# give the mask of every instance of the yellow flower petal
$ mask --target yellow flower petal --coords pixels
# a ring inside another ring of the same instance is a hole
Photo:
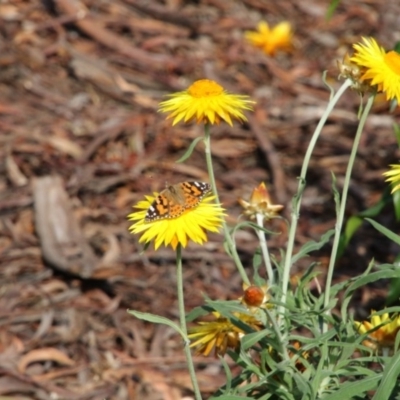
[[[134,207],[139,210],[129,214],[128,219],[135,222],[129,228],[130,232],[134,234],[142,234],[139,240],[140,243],[148,243],[154,240],[155,249],[158,249],[161,245],[170,246],[175,250],[179,243],[182,247],[186,247],[189,239],[198,244],[202,244],[207,241],[206,231],[217,232],[221,226],[224,215],[224,210],[220,204],[213,203],[215,196],[208,196],[202,199],[196,207],[187,209],[184,213],[175,218],[159,219],[152,221],[145,221],[147,211],[154,201],[157,194],[153,196],[146,196],[144,200],[139,201]]]
[[[279,50],[289,50],[292,46],[292,29],[290,23],[286,21],[280,23],[271,29],[265,21],[261,21],[257,27],[257,31],[245,31],[245,37],[250,43],[256,47],[261,49],[267,54],[272,56]]]
[[[394,51],[385,52],[385,49],[378,44],[374,38],[362,38],[364,43],[358,43],[354,45],[355,52],[353,56],[350,60],[362,68],[363,72],[361,79],[367,82],[372,86],[376,87],[377,91],[386,93],[386,99],[389,100],[396,99],[398,104],[400,104],[400,54]]]
[[[394,164],[390,165],[390,167],[392,169],[382,174],[386,177],[386,181],[391,183],[392,185],[392,193],[400,189],[400,165],[398,164]]]
[[[227,93],[222,86],[211,80],[203,79],[195,82],[185,91],[180,92],[170,95],[170,99],[164,101],[160,103],[159,111],[169,113],[167,119],[173,119],[172,125],[176,125],[180,121],[188,122],[195,119],[197,123],[201,123],[218,124],[222,120],[232,126],[232,118],[241,122],[247,120],[242,110],[252,110],[252,105],[256,102],[249,100],[249,96],[241,95],[236,95]]]
[[[369,340],[364,341],[363,344],[369,347],[375,348],[384,347],[393,347],[397,334],[400,329],[400,317],[395,315],[391,316],[387,313],[379,315],[373,314],[371,317],[370,321],[363,321],[362,323],[357,321],[354,322],[355,327],[360,334],[365,334],[369,332],[368,336]]]
[[[240,339],[240,335],[244,333],[241,329],[236,326],[227,318],[223,317],[218,313],[214,312],[213,314],[215,318],[213,321],[207,322],[199,322],[197,326],[190,328],[188,336],[192,341],[190,347],[195,347],[198,354],[202,354],[208,356],[213,348],[215,348],[215,354],[224,355],[228,348],[234,349],[239,345]],[[262,327],[259,321],[253,316],[242,313],[234,313],[234,316],[255,330],[259,330]]]

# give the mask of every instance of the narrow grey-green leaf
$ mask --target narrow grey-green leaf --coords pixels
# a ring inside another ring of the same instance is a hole
[[[266,335],[270,335],[271,331],[272,330],[266,329],[265,330],[259,331],[252,333],[246,334],[241,340],[242,349],[245,350],[249,349],[251,347],[258,342],[266,337]]]
[[[166,325],[170,327],[176,331],[178,333],[179,333],[184,340],[188,340],[186,336],[179,326],[172,321],[164,317],[148,313],[145,313],[133,310],[128,310],[128,313],[134,316],[139,319],[154,323]]]
[[[400,277],[400,269],[384,269],[379,271],[373,272],[366,276],[362,276],[349,286],[345,293],[344,297],[347,298],[348,294],[359,288],[375,281],[383,279],[398,278]]]
[[[400,352],[395,353],[385,367],[383,374],[382,379],[377,390],[372,399],[373,400],[389,399],[391,393],[393,389],[400,374]]]
[[[367,218],[366,217],[366,221],[370,222],[374,227],[377,230],[383,234],[391,240],[397,244],[400,245],[400,236],[396,234],[377,222],[371,219]]]
[[[177,163],[181,163],[188,159],[191,155],[195,147],[203,138],[204,137],[200,136],[193,140],[189,147],[181,158],[176,161]]]
[[[327,78],[327,73],[328,71],[324,70],[322,76],[322,80],[325,85],[330,91],[330,99],[332,99],[333,98],[335,94],[335,90],[334,89],[328,82],[326,76]]]
[[[254,400],[254,398],[245,397],[234,395],[224,395],[216,397],[211,397],[210,400]]]
[[[324,396],[324,400],[352,400],[355,396],[359,395],[364,394],[368,391],[374,389],[377,385],[381,377],[378,373],[377,375],[349,383],[344,383],[340,385],[340,389],[331,394]],[[382,400],[385,398],[380,398]]]
[[[322,247],[329,241],[330,237],[334,234],[334,230],[333,229],[328,231],[323,235],[322,235],[321,239],[319,242],[311,241],[308,242],[304,245],[302,247],[297,254],[292,257],[292,264],[296,263],[299,259],[303,257],[312,251],[318,250]]]
[[[225,390],[228,392],[231,390],[232,384],[232,373],[228,364],[224,357],[220,356],[219,358],[221,362],[225,372],[226,378]]]

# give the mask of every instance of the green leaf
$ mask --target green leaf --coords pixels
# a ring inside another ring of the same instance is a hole
[[[395,123],[393,126],[394,133],[397,143],[397,144],[400,149],[400,125]]]
[[[232,383],[231,385],[233,389],[227,390],[227,385],[225,385],[221,386],[209,400],[213,399],[217,399],[219,400],[224,396],[232,395],[237,392],[236,388],[242,387],[244,383],[250,379],[251,373],[246,372],[248,371],[243,370],[241,374],[236,376],[232,379]],[[238,364],[237,355],[237,353],[233,353],[233,357],[232,358],[235,363]]]
[[[235,351],[228,350],[227,353],[235,362],[236,364],[244,369],[246,373],[251,374],[255,374],[255,376],[259,377],[263,377],[263,375],[258,365],[254,363],[254,361],[248,353],[241,350],[239,353]],[[245,389],[242,385],[241,390]],[[259,383],[255,383],[256,387]],[[249,384],[253,386],[253,383]],[[244,393],[249,393],[245,391],[244,391]]]
[[[326,15],[326,20],[328,20],[328,21],[332,18],[333,14],[335,11],[337,7],[340,2],[340,0],[332,0],[328,8]]]
[[[141,320],[154,323],[166,325],[170,327],[180,334],[182,338],[186,341],[188,340],[187,336],[185,334],[177,324],[176,324],[172,321],[164,317],[148,313],[145,313],[133,310],[128,310],[128,313],[132,315]]]
[[[296,389],[302,393],[302,399],[308,399],[315,398],[315,395],[312,389],[312,387],[310,383],[304,378],[302,374],[297,372],[294,373],[293,380],[294,380]]]
[[[254,398],[244,397],[236,395],[221,395],[223,396],[214,397],[210,397],[210,400],[254,400]]]
[[[400,278],[396,279],[392,279],[390,283],[389,293],[388,294],[385,303],[386,305],[390,305],[396,302],[397,302],[400,297]],[[399,268],[400,256],[399,254],[396,258],[394,265],[398,268]]]
[[[338,218],[338,216],[340,212],[340,207],[341,197],[336,185],[336,181],[337,182],[335,174],[332,171],[331,173],[332,183],[333,199],[334,197],[336,215]]]
[[[372,224],[374,228],[383,234],[391,240],[397,244],[400,245],[400,236],[391,231],[387,228],[375,221],[369,218],[366,218],[366,220]]]
[[[250,348],[255,344],[266,337],[266,336],[271,334],[271,331],[268,329],[264,329],[266,330],[263,330],[247,334],[241,339],[241,349],[246,350]]]
[[[297,254],[294,255],[291,260],[292,264],[296,263],[297,261],[311,252],[317,250],[321,249],[329,240],[332,235],[334,234],[334,230],[333,229],[328,231],[323,235],[322,235],[321,239],[319,242],[311,241],[308,242],[304,245],[302,247]]]
[[[349,281],[336,284],[332,287],[331,292],[331,296],[335,297],[343,288],[347,286],[348,288],[355,282],[359,281],[362,277],[368,276],[374,265],[374,259],[369,264],[367,268],[362,275],[350,279]],[[344,297],[341,308],[341,313],[343,321],[347,321],[348,304],[349,304],[353,293],[355,289],[345,291]]]
[[[334,89],[329,83],[326,78],[327,74],[327,71],[325,70],[322,75],[322,80],[325,85],[330,91],[330,99],[332,99],[333,98],[335,94],[335,90]]]
[[[260,247],[259,248],[255,250],[253,258],[253,268],[255,272],[256,275],[259,276],[258,274],[258,270],[261,265],[263,260]]]
[[[196,307],[189,312],[186,316],[186,321],[190,322],[200,317],[202,317],[208,315],[213,311],[215,311],[209,306],[204,305],[202,306]]]
[[[323,372],[325,364],[325,360],[328,360],[328,347],[326,343],[322,343],[320,347],[321,356],[320,357],[319,362],[315,370],[314,376],[311,382],[312,388],[314,393],[318,392],[318,389],[321,384],[323,380]]]
[[[352,400],[356,396],[364,393],[375,388],[377,385],[381,377],[380,375],[376,374],[376,375],[360,380],[354,382],[348,383],[344,383],[340,384],[339,390],[333,393],[323,397],[324,400]],[[383,396],[381,400],[385,399]]]
[[[345,227],[344,233],[341,237],[341,240],[338,253],[342,254],[345,247],[347,247],[352,237],[358,229],[362,224],[364,219],[357,215],[355,216],[351,216],[348,220]]]
[[[372,400],[388,399],[395,385],[400,373],[400,352],[395,353],[389,360],[388,364],[384,368],[383,376],[378,388]]]
[[[222,315],[228,318],[232,313],[237,312],[241,313],[248,314],[250,315],[247,309],[237,300],[228,301],[214,300],[207,300],[206,303],[209,306],[214,310],[218,312]]]
[[[380,265],[381,270],[371,273],[364,275],[353,280],[347,289],[344,295],[344,299],[342,303],[342,316],[345,321],[347,318],[347,307],[351,299],[353,292],[360,287],[364,286],[375,281],[382,279],[400,279],[400,268],[394,268],[393,265]]]
[[[349,218],[346,224],[344,231],[341,236],[339,245],[337,258],[340,258],[342,256],[345,249],[348,245],[351,239],[356,232],[362,224],[364,218],[371,217],[375,217],[380,214],[383,208],[392,201],[391,190],[388,186],[384,191],[381,197],[378,202],[371,207]],[[399,206],[400,209],[400,203]]]
[[[226,377],[226,381],[225,388],[228,393],[231,389],[232,385],[232,374],[228,364],[224,357],[220,356],[219,355],[220,362],[221,362],[225,372]]]
[[[396,217],[396,221],[399,221],[400,219],[400,191],[396,190],[392,195],[393,204]]]
[[[233,227],[231,231],[232,235],[238,230],[245,228],[252,228],[257,231],[261,231],[267,234],[279,234],[279,231],[278,233],[265,229],[267,228],[262,227],[255,223],[250,221],[244,221],[237,224]]]
[[[362,286],[364,286],[370,283],[381,279],[398,278],[400,277],[400,269],[394,269],[386,268],[379,271],[374,272],[360,278],[353,282],[346,291],[344,297],[346,298],[350,292],[352,292]]]
[[[143,248],[140,253],[142,255],[144,254],[149,247],[151,243],[152,242],[146,242],[143,247]]]
[[[191,155],[195,147],[203,138],[204,137],[200,136],[193,140],[189,147],[182,157],[175,162],[180,163],[181,163],[188,159]]]

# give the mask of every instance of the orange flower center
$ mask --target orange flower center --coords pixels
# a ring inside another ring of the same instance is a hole
[[[384,60],[385,62],[390,68],[393,72],[400,76],[400,54],[394,51],[389,51],[386,55],[385,53]]]
[[[218,84],[214,81],[206,79],[202,79],[195,82],[188,88],[188,93],[193,97],[199,98],[217,96],[223,93],[224,90],[223,87]]]
[[[244,294],[243,299],[247,306],[253,307],[257,307],[261,305],[263,302],[265,295],[264,291],[259,287],[255,286],[250,286],[245,290]]]

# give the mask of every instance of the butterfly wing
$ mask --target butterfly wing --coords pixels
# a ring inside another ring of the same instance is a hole
[[[179,217],[187,209],[195,208],[207,194],[211,191],[211,186],[207,183],[194,181],[192,182],[183,182],[176,185],[170,186],[161,192],[155,199],[147,211],[145,218],[145,222],[149,222],[162,219],[173,218]]]
[[[180,215],[184,212],[185,208],[183,203],[181,204],[175,200],[176,196],[172,196],[168,188],[159,194],[148,209],[145,218],[145,222],[149,222],[162,219],[170,218],[174,218]]]
[[[184,182],[179,185],[183,193],[185,200],[185,208],[188,209],[196,207],[207,194],[211,191],[211,187],[208,183],[202,182],[192,181],[194,182]]]

